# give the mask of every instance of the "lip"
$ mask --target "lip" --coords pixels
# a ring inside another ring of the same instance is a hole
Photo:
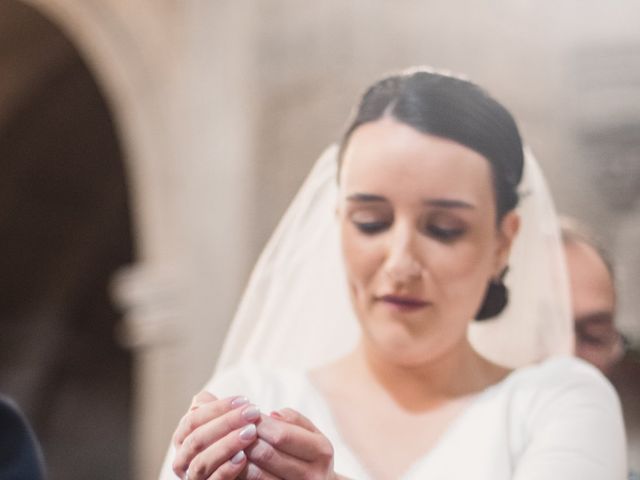
[[[389,294],[390,295],[384,295],[377,297],[377,300],[397,310],[408,312],[420,310],[429,306],[430,302],[418,298],[406,296]]]

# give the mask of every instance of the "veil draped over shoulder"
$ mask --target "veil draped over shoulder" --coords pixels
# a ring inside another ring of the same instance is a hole
[[[350,303],[339,243],[338,223],[335,212],[338,197],[337,182],[337,146],[332,145],[322,154],[286,212],[258,260],[231,326],[216,368],[216,372],[245,361],[273,367],[294,365],[304,369],[324,364],[345,354],[355,347],[360,334],[358,323]],[[556,354],[570,354],[573,349],[573,332],[565,263],[553,203],[539,166],[530,152],[526,152],[524,176],[519,188],[521,199],[518,211],[521,217],[520,229],[510,256],[509,271],[505,281],[510,293],[509,305],[500,316],[483,322],[472,322],[469,331],[470,341],[479,352],[494,362],[513,368],[536,362]]]

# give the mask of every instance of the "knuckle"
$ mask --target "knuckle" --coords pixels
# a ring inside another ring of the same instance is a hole
[[[254,461],[259,464],[266,464],[272,461],[276,454],[276,452],[274,448],[266,442],[260,442],[251,450],[251,456]]]
[[[186,415],[183,419],[182,424],[183,422],[183,428],[188,432],[192,432],[196,427],[195,421],[193,415]]]
[[[178,448],[179,447],[181,443],[180,438],[181,437],[179,429],[173,433],[171,441],[174,446],[174,447]]]
[[[191,463],[188,470],[189,472],[189,478],[194,480],[205,476],[207,472],[207,465],[203,461],[196,457]]]
[[[190,418],[189,414],[185,414],[180,420],[176,429],[172,437],[174,444],[179,445],[184,441],[185,437],[189,434],[192,429],[191,425],[189,424]]]
[[[274,433],[273,431],[272,439],[272,443],[274,447],[281,447],[287,443],[289,439],[290,435],[286,430],[281,429],[277,429]]]
[[[323,437],[322,441],[319,444],[319,449],[318,451],[320,459],[326,462],[332,460],[334,455],[334,450],[333,446],[329,440]]]
[[[204,446],[202,441],[197,434],[193,433],[195,434],[190,435],[187,441],[187,452],[192,455],[194,455],[201,451]]]
[[[244,478],[247,480],[264,480],[265,476],[263,472],[260,468],[255,465],[250,463],[244,471]]]
[[[179,476],[182,476],[185,472],[185,466],[183,462],[178,460],[174,460],[172,464],[172,468],[173,472]]]

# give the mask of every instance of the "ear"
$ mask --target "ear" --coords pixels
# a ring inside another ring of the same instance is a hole
[[[497,231],[497,245],[495,259],[494,272],[494,276],[498,277],[508,265],[509,256],[513,242],[517,235],[520,225],[520,218],[514,209],[507,213],[506,213],[500,222]]]

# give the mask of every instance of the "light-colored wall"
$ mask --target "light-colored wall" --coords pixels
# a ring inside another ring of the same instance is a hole
[[[256,223],[261,240],[265,237],[319,150],[337,137],[360,90],[383,72],[417,64],[428,64],[464,73],[490,90],[513,111],[522,128],[525,137],[545,169],[560,211],[583,218],[614,250],[623,286],[619,323],[630,336],[640,341],[640,320],[635,313],[639,305],[630,289],[640,281],[640,265],[635,247],[638,237],[634,229],[640,212],[636,196],[640,196],[640,147],[634,133],[640,125],[640,88],[637,81],[640,76],[640,5],[630,2],[603,3],[595,1],[582,2],[565,0],[544,7],[537,2],[487,1],[483,2],[433,1],[380,2],[327,2],[302,9],[291,1],[270,2],[260,15],[258,55],[261,90],[257,107],[259,124],[255,158],[261,173],[256,188],[263,198],[274,198]],[[611,130],[618,136],[606,135]]]
[[[585,141],[598,129],[639,124],[640,72],[633,64],[640,50],[640,4],[630,1],[563,0],[546,5],[531,0],[374,2],[333,0],[324,2],[224,0],[136,0],[31,0],[27,1],[46,14],[72,38],[94,70],[112,107],[124,147],[130,180],[139,263],[115,280],[114,294],[128,309],[125,340],[136,352],[136,443],[138,479],[154,479],[175,421],[210,372],[251,263],[307,171],[324,146],[337,139],[358,92],[383,72],[417,64],[428,64],[465,73],[490,90],[514,112],[547,173],[560,209],[590,221],[614,248],[624,285],[636,285],[640,279],[638,207],[633,184],[621,210],[612,200],[618,189],[597,185],[596,165],[612,164]],[[623,286],[621,324],[638,339],[640,332],[637,303],[630,288]],[[630,143],[626,162],[638,164],[638,145]],[[623,56],[612,66],[610,56]],[[615,147],[610,155],[624,157]]]
[[[247,273],[251,256],[247,254],[247,226],[251,219],[248,204],[251,169],[252,115],[249,76],[252,44],[246,2],[238,1],[136,1],[32,0],[28,2],[54,22],[74,42],[93,71],[111,107],[122,142],[129,180],[137,263],[114,278],[114,295],[127,312],[121,339],[135,352],[134,461],[136,479],[156,478],[173,428],[194,394],[210,374],[228,322],[231,317]]]

